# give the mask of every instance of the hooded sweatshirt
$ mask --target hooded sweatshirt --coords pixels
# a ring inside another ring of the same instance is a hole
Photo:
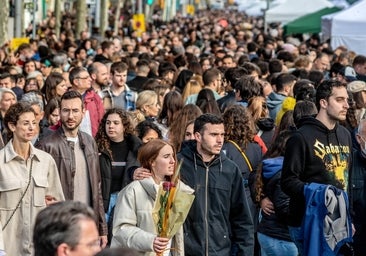
[[[291,240],[285,220],[287,219],[288,213],[289,197],[282,191],[280,186],[281,172],[283,164],[283,156],[278,157],[266,159],[262,161],[262,174],[264,186],[264,192],[267,197],[273,202],[275,209],[275,214],[267,215],[264,213],[262,213],[262,218],[259,224],[258,228],[258,232],[276,239],[288,241],[292,241]]]
[[[305,209],[304,190],[304,185],[312,182],[332,185],[338,188],[346,190],[348,183],[348,173],[351,156],[352,143],[350,134],[347,129],[337,123],[333,129],[329,129],[321,122],[313,117],[303,119],[300,123],[300,127],[287,142],[282,174],[281,185],[284,192],[290,196],[290,211],[289,226],[300,226]]]
[[[270,118],[261,118],[256,122],[257,130],[257,135],[262,139],[268,149],[271,145],[272,144],[273,138],[275,131],[275,127],[274,120]]]
[[[276,120],[277,113],[278,113],[281,108],[283,101],[287,96],[273,92],[269,94],[267,100],[267,106],[269,110],[269,114],[272,119],[275,120]]]

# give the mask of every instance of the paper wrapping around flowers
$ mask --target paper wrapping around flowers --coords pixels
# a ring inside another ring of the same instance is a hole
[[[189,193],[180,189],[180,186],[178,186],[175,195],[172,206],[170,210],[168,221],[167,230],[167,237],[172,238],[183,224],[185,220],[192,205],[193,201],[195,197],[192,193]],[[159,211],[161,207],[160,200],[161,196],[167,192],[163,190],[162,186],[160,186],[157,194],[154,207],[152,213],[155,225],[157,227],[159,220]]]

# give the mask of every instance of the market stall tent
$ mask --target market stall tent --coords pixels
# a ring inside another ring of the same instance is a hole
[[[324,8],[328,7],[330,8],[334,6],[332,3],[326,0],[288,0],[283,3],[266,11],[265,17],[266,23],[279,22],[284,25],[302,16],[312,13],[316,12]]]
[[[301,17],[290,22],[286,25],[284,27],[284,31],[286,35],[292,34],[309,33],[317,33],[321,32],[322,29],[321,24],[321,20],[322,16],[328,14],[337,12],[341,10],[342,9],[337,7],[333,7],[329,8],[327,7],[318,11]]]
[[[366,0],[361,0],[351,6],[347,9],[333,16],[332,20],[331,31],[331,45],[333,49],[341,45],[345,46],[350,50],[354,51],[358,54],[366,55],[366,49],[365,45],[366,39],[366,17],[365,13],[366,7]]]

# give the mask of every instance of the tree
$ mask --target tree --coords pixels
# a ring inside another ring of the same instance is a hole
[[[6,42],[8,41],[8,26],[9,8],[9,1],[5,0],[7,1],[3,1],[3,8],[0,8],[0,46],[1,46]]]
[[[120,12],[122,7],[123,9],[124,3],[126,1],[117,1],[116,5],[116,9],[114,25],[114,34],[117,35],[118,35],[118,32],[120,24]]]
[[[55,22],[56,20],[55,29],[57,38],[59,38],[60,34],[61,24],[61,5],[63,1],[61,0],[55,0],[54,12],[55,14]]]
[[[108,5],[107,0],[101,0],[100,13],[100,32],[101,38],[103,38],[105,37],[105,33],[108,26]]]
[[[82,31],[85,31],[87,26],[86,21],[88,9],[85,0],[77,0],[76,3],[77,16],[76,31],[76,39],[80,39],[80,35]],[[90,16],[89,18],[91,18]]]

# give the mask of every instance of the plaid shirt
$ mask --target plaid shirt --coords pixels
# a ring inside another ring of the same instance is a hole
[[[127,85],[126,83],[125,85],[125,89],[123,93],[125,94],[125,100],[124,104],[125,106],[125,110],[130,111],[132,111],[136,109],[136,102],[138,94],[130,89]],[[102,90],[103,99],[104,98],[108,98],[111,100],[111,104],[113,108],[115,107],[114,98],[113,94],[110,88],[111,87]]]

